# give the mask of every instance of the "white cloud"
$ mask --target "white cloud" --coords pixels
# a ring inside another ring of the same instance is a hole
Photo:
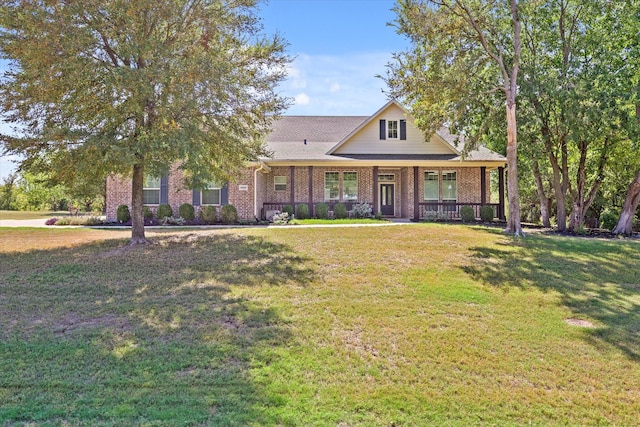
[[[299,93],[294,97],[294,101],[295,105],[307,105],[310,103],[310,99],[308,95],[304,93]]]
[[[285,81],[280,85],[282,95],[294,98],[296,102],[284,113],[292,115],[369,115],[374,113],[389,100],[383,92],[386,87],[386,83],[375,75],[384,75],[386,70],[386,64],[393,59],[391,53],[384,52],[374,53],[370,53],[335,55],[298,55],[290,67],[291,72]],[[300,82],[305,81],[304,92],[301,91]]]
[[[293,89],[303,89],[307,87],[307,82],[304,75],[303,71],[301,69],[294,66],[288,66],[287,69],[287,75],[288,75],[287,79],[289,86]]]

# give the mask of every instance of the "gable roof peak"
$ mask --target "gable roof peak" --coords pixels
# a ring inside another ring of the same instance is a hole
[[[332,154],[349,140],[351,137],[378,117],[391,106],[395,106],[401,110],[405,115],[405,116],[409,115],[408,111],[395,99],[391,99],[383,106],[365,120],[328,151],[327,154]]]

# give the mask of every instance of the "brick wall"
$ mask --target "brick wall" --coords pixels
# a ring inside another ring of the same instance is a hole
[[[229,203],[235,206],[238,211],[239,220],[254,220],[253,203],[253,168],[246,168],[234,181],[229,183]],[[106,216],[108,221],[115,221],[117,208],[120,204],[125,204],[131,209],[131,177],[111,175],[107,179]],[[171,169],[168,175],[168,203],[171,207],[177,217],[180,204],[193,202],[193,190],[184,187],[184,176],[177,163]],[[248,190],[240,190],[240,185],[246,185]],[[155,213],[157,206],[150,205],[151,210]],[[196,206],[196,215],[199,210]]]
[[[258,216],[264,202],[279,203],[290,203],[291,191],[291,168],[287,167],[273,167],[269,173],[257,173]],[[421,203],[424,192],[424,171],[439,171],[440,180],[443,171],[457,171],[458,201],[462,203],[477,203],[481,202],[480,191],[480,168],[429,168],[419,167],[418,172],[418,198]],[[347,168],[313,167],[313,203],[324,202],[324,184],[325,172],[339,172],[342,181],[342,172],[358,172],[358,201],[373,203],[373,168]],[[236,206],[240,220],[253,220],[255,215],[253,202],[254,194],[254,168],[247,168],[229,184],[229,203]],[[394,169],[379,169],[378,174],[394,174],[396,216],[413,217],[414,190],[413,181],[414,167],[405,167]],[[115,220],[117,207],[121,204],[131,205],[131,180],[127,177],[110,176],[107,180],[106,214],[109,221]],[[181,203],[192,203],[192,190],[184,188],[183,175],[176,165],[170,171],[168,182],[168,201],[176,215]],[[295,203],[304,203],[309,201],[309,166],[299,166],[294,168],[295,196]],[[287,176],[287,191],[274,191],[274,176]],[[486,202],[490,203],[490,172],[486,171]]]
[[[132,188],[131,178],[112,175],[107,178],[106,187],[106,195],[105,206],[106,216],[108,221],[116,221],[116,210],[119,205],[124,204],[131,207]]]
[[[265,175],[266,179],[265,181],[266,189],[266,201],[273,203],[281,203],[290,204],[290,192],[291,184],[290,169],[287,165],[286,167],[272,167],[270,172]],[[286,190],[278,191],[275,190],[274,179],[275,176],[282,176],[286,177],[287,186]],[[301,184],[296,177],[296,188],[298,188]]]
[[[302,167],[294,167],[294,173],[295,187],[294,192],[296,202],[309,202],[309,166],[304,166]]]
[[[413,168],[404,167],[400,171],[400,180],[401,186],[400,191],[400,203],[399,208],[395,208],[399,216],[404,218],[412,216],[413,210],[413,198],[409,193],[409,188],[411,188],[411,195],[413,194]]]
[[[174,216],[179,216],[179,208],[181,204],[186,203],[192,204],[193,200],[193,191],[184,187],[184,175],[176,163],[170,170],[168,176],[168,204],[171,206]]]
[[[254,168],[245,168],[233,181],[228,183],[229,204],[234,205],[238,212],[238,216],[240,220],[254,220],[254,208],[253,204],[254,190]]]

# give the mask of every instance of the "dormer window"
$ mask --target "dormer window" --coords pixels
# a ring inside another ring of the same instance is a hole
[[[380,140],[407,140],[407,131],[406,120],[388,120],[380,119]]]
[[[398,139],[398,121],[396,120],[390,120],[388,121],[387,122],[387,138],[390,139]]]

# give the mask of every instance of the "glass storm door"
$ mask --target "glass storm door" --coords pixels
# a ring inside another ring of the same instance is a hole
[[[394,184],[380,184],[380,210],[383,216],[394,216]]]

